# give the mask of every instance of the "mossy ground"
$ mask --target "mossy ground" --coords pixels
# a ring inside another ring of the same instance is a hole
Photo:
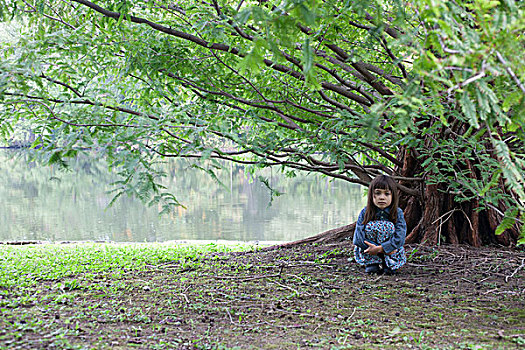
[[[525,290],[524,277],[525,253],[510,249],[442,246],[436,249],[420,246],[407,246],[408,263],[396,276],[366,275],[361,267],[349,261],[351,245],[341,244],[298,247],[265,251],[232,252],[223,249],[176,251],[176,247],[164,247],[161,254],[146,246],[139,251],[113,248],[100,255],[100,246],[61,248],[57,252],[44,247],[3,247],[0,263],[5,270],[0,273],[0,349],[13,349],[268,349],[515,349],[525,347]],[[27,267],[19,266],[36,255],[41,260]],[[81,250],[86,257],[78,257]]]

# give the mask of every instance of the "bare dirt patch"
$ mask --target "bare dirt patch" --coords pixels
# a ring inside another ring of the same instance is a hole
[[[414,245],[407,247],[408,263],[396,276],[366,275],[363,269],[348,260],[351,256],[351,244],[313,245],[273,250],[209,255],[187,261],[175,261],[148,267],[146,271],[137,272],[122,270],[111,273],[89,273],[66,280],[40,283],[32,301],[25,303],[15,291],[10,291],[3,301],[0,319],[0,346],[4,349],[76,348],[115,349],[223,349],[228,348],[251,349],[408,349],[511,349],[525,347],[525,288],[524,279],[525,253],[511,249],[450,246],[435,248]]]

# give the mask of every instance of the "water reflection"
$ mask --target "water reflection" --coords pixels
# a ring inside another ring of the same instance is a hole
[[[106,208],[113,195],[106,193],[110,188],[109,184],[116,179],[115,175],[108,172],[103,162],[85,158],[75,161],[70,172],[64,173],[53,167],[42,167],[14,160],[5,152],[0,154],[0,194],[2,199],[0,213],[3,224],[0,228],[0,241],[35,240],[61,241],[68,240],[99,240],[123,242],[186,240],[290,241],[306,237],[354,221],[364,202],[361,187],[320,177],[308,176],[286,178],[269,170],[265,173],[273,187],[286,194],[275,198],[270,206],[270,193],[262,183],[246,174],[243,166],[227,164],[226,169],[217,173],[224,186],[218,184],[206,174],[182,160],[172,161],[165,165],[168,176],[165,183],[187,208],[178,208],[172,213],[162,217],[157,216],[159,208],[147,207],[133,198],[121,197],[112,207]]]

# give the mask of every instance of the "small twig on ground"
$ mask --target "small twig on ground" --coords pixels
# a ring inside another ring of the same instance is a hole
[[[490,278],[490,277],[491,276],[487,277],[479,281],[479,283],[481,283],[485,281]]]
[[[272,283],[274,283],[284,288],[288,289],[292,291],[298,295],[302,294],[298,291],[286,285],[280,283],[276,281],[272,281]]]
[[[245,281],[255,280],[259,279],[270,278],[279,277],[281,276],[281,272],[277,273],[279,274],[266,275],[262,275],[250,277],[246,277],[226,276],[212,276],[213,278],[218,279],[232,280]]]
[[[304,313],[291,311],[285,310],[280,310],[280,312],[287,314],[293,315],[301,317],[311,317],[315,318],[318,317],[317,315],[313,314]]]
[[[428,267],[428,265],[416,264],[409,262],[405,265],[409,266],[420,267]]]
[[[508,283],[508,280],[514,276],[519,270],[524,268],[525,264],[525,258],[523,258],[521,262],[521,265],[516,269],[515,269],[511,275],[505,277],[505,282]]]
[[[325,298],[325,292],[324,294],[323,290],[320,285],[317,285],[317,287],[321,293],[322,297]]]
[[[190,302],[187,296],[185,295],[187,294],[181,293],[179,294],[184,297],[185,301],[189,304]]]
[[[494,289],[489,290],[482,294],[486,295],[498,290],[498,288],[494,288]]]
[[[281,265],[280,271],[279,272],[278,277],[281,278],[284,267],[284,265]]]
[[[225,309],[229,317],[230,321],[233,325],[237,325],[233,320],[233,319],[227,307],[226,309]]]
[[[299,328],[306,327],[309,325],[307,324],[292,325],[288,326],[280,325],[271,324],[270,322],[265,321],[263,322],[273,327],[284,328],[284,329],[293,328]]]
[[[350,315],[348,319],[352,319],[352,318],[354,315],[356,311],[356,307],[355,306],[351,315]]]
[[[302,284],[307,284],[304,279],[299,276],[294,274],[291,274],[288,276],[293,277],[294,277],[300,280]]]
[[[337,267],[337,264],[335,263],[330,263],[332,264],[326,263],[307,262],[303,262],[299,264],[291,264],[286,267],[306,267],[304,266],[313,267],[327,267],[332,268]]]
[[[472,284],[476,284],[476,282],[471,281],[465,278],[461,278],[461,280],[463,280],[467,282]]]

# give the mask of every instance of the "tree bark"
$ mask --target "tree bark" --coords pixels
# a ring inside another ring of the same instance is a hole
[[[264,250],[269,250],[274,249],[277,247],[282,248],[286,248],[295,246],[303,244],[308,244],[319,243],[326,244],[340,242],[347,240],[351,242],[356,225],[356,222],[348,225],[343,226],[323,232],[314,236],[299,240],[274,246],[261,249]]]
[[[441,206],[440,196],[438,192],[438,186],[434,184],[427,186],[425,193],[425,209],[423,215],[423,221],[424,223],[421,241],[425,244],[432,245],[437,245],[439,238],[439,232],[441,227],[441,223],[439,221],[439,217]]]

